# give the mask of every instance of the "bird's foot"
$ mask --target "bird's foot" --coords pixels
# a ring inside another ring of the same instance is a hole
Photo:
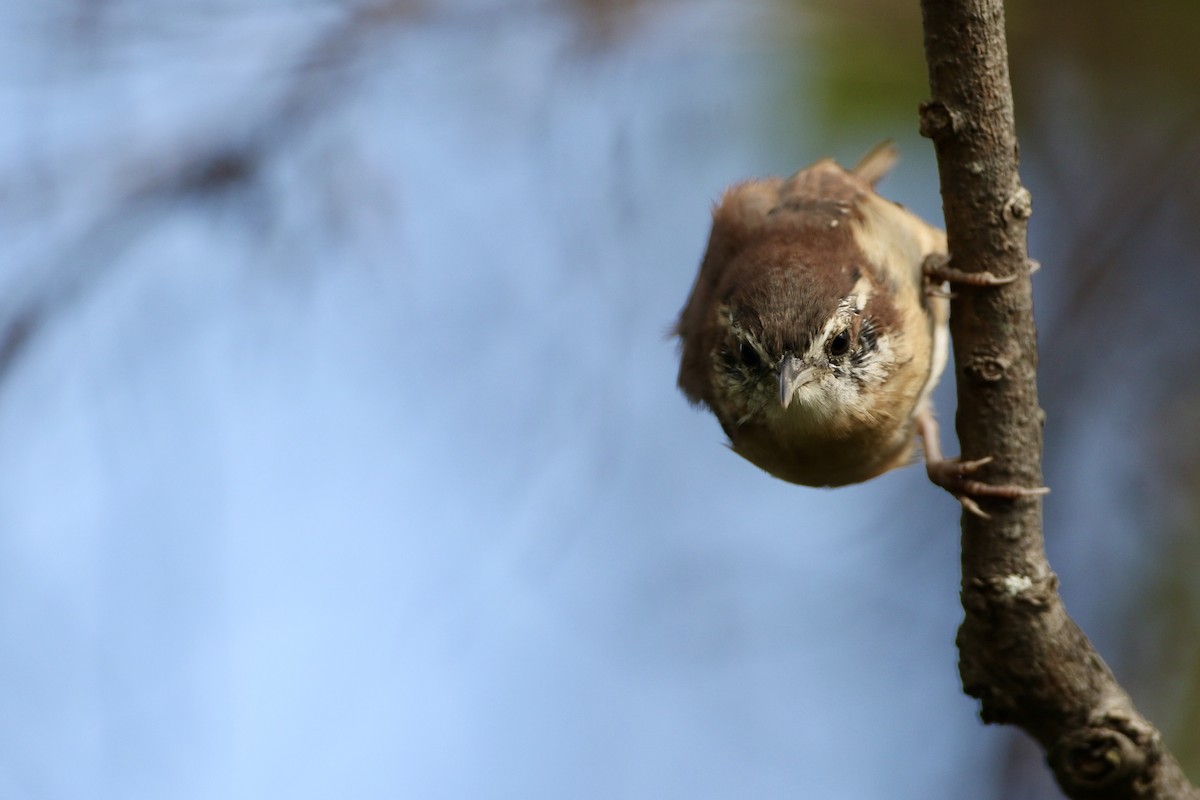
[[[927,256],[922,266],[923,273],[930,282],[954,284],[979,287],[991,287],[1007,285],[1022,277],[1020,273],[1002,277],[997,276],[988,271],[965,271],[951,266],[948,254],[935,253]],[[1028,260],[1028,274],[1032,274],[1040,268],[1040,264],[1033,260]]]
[[[971,477],[981,468],[994,460],[990,456],[985,458],[965,461],[960,458],[926,460],[926,470],[931,481],[951,493],[967,511],[982,518],[990,518],[976,502],[975,497],[999,498],[1012,500],[1045,495],[1050,491],[1048,487],[1030,488],[1006,484],[991,484]]]

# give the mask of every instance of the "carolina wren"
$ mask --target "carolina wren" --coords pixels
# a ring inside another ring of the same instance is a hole
[[[942,458],[930,397],[947,361],[949,304],[943,282],[930,277],[945,263],[946,235],[873,189],[898,157],[895,147],[886,142],[868,153],[851,172],[826,158],[788,178],[745,181],[728,189],[713,212],[712,230],[699,273],[674,331],[683,343],[678,384],[691,402],[706,406],[716,415],[735,452],[776,477],[807,486],[837,486],[864,481],[912,461],[917,434],[923,438],[928,475],[975,513],[983,513],[971,496],[1014,498],[1045,493],[1045,489],[990,485],[970,477],[991,459],[972,461]]]

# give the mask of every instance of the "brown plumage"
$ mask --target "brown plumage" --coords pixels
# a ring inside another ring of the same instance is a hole
[[[893,147],[876,148],[852,173],[826,158],[788,178],[745,182],[728,189],[714,212],[711,238],[694,287],[676,328],[683,345],[678,384],[691,400],[708,406],[718,418],[736,452],[777,477],[804,485],[833,486],[866,480],[912,459],[916,415],[922,412],[945,363],[946,300],[924,293],[922,265],[927,256],[945,252],[945,235],[900,206],[877,196],[872,187],[895,159]],[[790,393],[784,382],[789,363],[806,374]]]
[[[1013,499],[1047,490],[985,484],[968,477],[990,460],[942,459],[929,397],[946,364],[948,344],[948,303],[944,289],[929,286],[927,274],[946,269],[946,235],[902,207],[877,195],[873,188],[896,161],[896,149],[887,142],[871,151],[851,172],[825,158],[789,178],[748,181],[729,188],[714,211],[711,236],[696,281],[675,328],[682,344],[678,385],[692,402],[707,406],[718,419],[736,453],[781,479],[810,486],[836,486],[863,481],[911,461],[918,434],[924,439],[928,476],[977,514],[983,513],[970,495]],[[978,277],[974,285],[995,285],[996,279]]]

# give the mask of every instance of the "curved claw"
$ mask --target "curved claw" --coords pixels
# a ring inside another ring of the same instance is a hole
[[[1007,285],[1023,277],[1020,273],[1002,277],[997,276],[988,271],[965,271],[952,266],[948,255],[935,253],[926,257],[922,267],[925,276],[932,281],[979,287],[991,287]],[[1029,259],[1027,274],[1031,275],[1040,268],[1040,263]]]
[[[927,473],[931,481],[951,493],[967,511],[982,518],[991,518],[973,499],[973,497],[990,497],[1014,500],[1025,497],[1041,496],[1050,492],[1048,487],[1029,488],[1008,484],[991,484],[969,477],[982,467],[992,462],[994,458],[990,457],[967,461],[957,458],[927,460],[926,465]]]

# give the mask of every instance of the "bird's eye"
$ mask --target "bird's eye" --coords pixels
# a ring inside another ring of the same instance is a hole
[[[758,353],[750,343],[744,341],[739,344],[739,357],[744,365],[751,368],[757,368],[761,363],[761,359]]]
[[[841,356],[846,354],[850,348],[851,342],[851,335],[849,329],[845,329],[840,332],[830,341],[829,348],[830,355],[835,356]]]

